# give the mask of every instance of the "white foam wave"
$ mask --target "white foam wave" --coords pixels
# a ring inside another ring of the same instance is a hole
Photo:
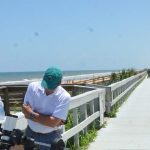
[[[8,81],[0,82],[0,85],[9,85],[22,84],[29,84],[31,82],[36,81],[40,81],[42,79],[24,79],[22,80]]]

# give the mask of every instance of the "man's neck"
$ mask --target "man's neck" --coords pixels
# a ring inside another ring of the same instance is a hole
[[[53,90],[45,89],[45,93],[47,96],[53,93],[54,93],[55,89]]]

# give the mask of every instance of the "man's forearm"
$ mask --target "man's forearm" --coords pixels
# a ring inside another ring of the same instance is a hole
[[[51,116],[50,116],[39,114],[38,117],[34,117],[32,120],[41,124],[51,127],[55,127],[60,125],[61,123],[61,119]]]
[[[60,125],[62,124],[62,120],[58,118],[51,116],[41,114],[37,112],[34,112],[31,107],[32,106],[23,104],[22,111],[27,119],[30,119],[41,124],[51,127],[55,127]]]

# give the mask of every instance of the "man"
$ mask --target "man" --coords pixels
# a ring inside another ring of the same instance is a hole
[[[62,125],[65,120],[66,120],[69,106],[70,98],[71,100],[70,94],[59,84],[61,84],[62,76],[62,72],[60,69],[53,67],[47,69],[43,77],[43,79],[41,83],[37,82],[33,82],[29,84],[27,91],[25,95],[24,102],[22,110],[25,116],[28,120],[28,126],[25,133],[27,137],[32,138],[36,141],[39,142],[44,143],[51,144],[55,141],[54,140],[61,137],[59,130],[58,130],[60,125]],[[39,146],[40,150],[49,150],[50,148],[46,146]]]

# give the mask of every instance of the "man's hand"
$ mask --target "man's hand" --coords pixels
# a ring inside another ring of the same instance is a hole
[[[25,118],[30,119],[31,119],[31,115],[33,115],[33,113],[35,117],[38,117],[40,115],[37,113],[33,112],[32,107],[29,105],[27,105],[23,104],[22,107],[22,112],[24,113],[25,117]]]

